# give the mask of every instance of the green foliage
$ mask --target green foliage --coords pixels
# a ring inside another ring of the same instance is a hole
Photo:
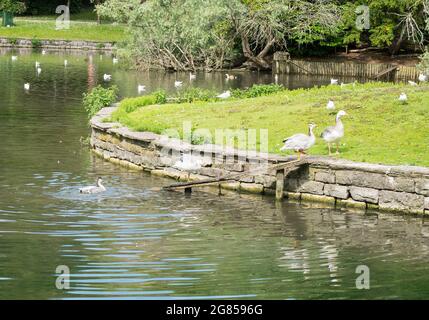
[[[11,38],[8,40],[11,45],[16,45],[18,41],[19,40],[15,38]]]
[[[8,12],[14,14],[16,14],[23,13],[26,9],[25,3],[15,0],[0,0],[0,12],[5,11],[3,12]]]
[[[269,95],[272,94],[285,90],[285,88],[281,85],[274,84],[262,85],[258,85],[256,84],[251,87],[247,89],[236,89],[232,90],[232,97],[243,99],[244,98],[252,98]]]
[[[167,101],[167,95],[165,91],[166,90],[159,90],[152,93],[152,94],[155,98],[155,103],[158,104],[165,104]]]
[[[420,61],[417,67],[420,72],[426,75],[429,75],[429,53],[427,50],[419,57],[420,59]]]
[[[42,45],[42,43],[40,39],[34,38],[31,41],[32,47],[35,48],[40,48]]]
[[[116,85],[109,88],[104,88],[100,85],[91,90],[91,92],[83,94],[83,105],[89,117],[93,116],[99,111],[103,108],[109,106],[117,100],[118,96],[119,89]]]
[[[188,103],[198,101],[211,101],[215,100],[218,93],[212,90],[205,89],[199,88],[185,88],[187,89],[182,90],[177,93],[177,102],[179,103],[183,103],[187,102]]]

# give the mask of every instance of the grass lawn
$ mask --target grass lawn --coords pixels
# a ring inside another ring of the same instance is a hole
[[[319,137],[326,126],[335,124],[335,116],[325,108],[329,98],[336,102],[336,111],[343,109],[349,114],[342,119],[345,126],[345,136],[342,142],[340,157],[357,161],[391,164],[403,164],[429,166],[429,85],[414,87],[403,84],[370,83],[366,84],[349,85],[343,89],[338,86],[332,86],[303,90],[284,91],[272,95],[249,99],[231,99],[227,101],[211,102],[200,102],[189,104],[170,104],[145,106],[127,114],[124,107],[118,109],[112,118],[137,131],[151,131],[159,133],[168,128],[181,128],[183,121],[192,121],[193,128],[209,128],[213,134],[215,128],[245,129],[256,128],[265,128],[269,130],[269,152],[278,154],[284,138],[296,133],[307,133],[308,123],[315,122],[317,126],[315,134]],[[315,146],[308,152],[313,155],[328,155],[327,147],[322,139],[318,138]],[[409,100],[404,106],[397,100],[401,92],[406,92]]]
[[[14,19],[16,26],[8,28],[6,27],[0,27],[0,37],[12,38],[14,39],[18,38],[56,40],[82,40],[102,42],[118,42],[124,39],[125,31],[125,26],[121,25],[105,24],[98,25],[96,22],[92,22],[74,21],[72,17],[70,30],[55,30],[55,18],[45,19],[39,17],[35,18],[18,18],[20,17]]]

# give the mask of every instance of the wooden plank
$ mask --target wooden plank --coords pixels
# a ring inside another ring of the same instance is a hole
[[[218,179],[207,179],[196,181],[188,182],[178,183],[163,187],[164,190],[183,189],[184,189],[201,186],[206,186],[212,184],[216,184],[221,182],[225,182],[235,180],[231,178],[220,178]]]
[[[284,186],[285,170],[283,169],[279,170],[277,170],[276,175],[276,200],[280,200],[283,199],[284,190]]]

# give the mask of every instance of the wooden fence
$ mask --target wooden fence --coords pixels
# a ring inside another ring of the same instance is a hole
[[[350,62],[318,61],[294,60],[289,60],[280,55],[275,55],[275,58],[273,62],[273,72],[279,74],[304,74],[330,76],[338,76],[386,80],[393,81],[417,80],[419,73],[416,67],[399,66],[394,64],[377,64]],[[390,72],[383,73],[388,70]]]

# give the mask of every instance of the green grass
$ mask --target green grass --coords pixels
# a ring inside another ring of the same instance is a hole
[[[318,137],[325,127],[334,124],[335,116],[326,110],[327,101],[332,98],[336,104],[336,110],[344,109],[349,114],[342,119],[345,126],[345,135],[341,147],[341,158],[364,162],[429,166],[429,127],[428,123],[429,103],[429,86],[410,87],[403,84],[370,83],[362,85],[350,86],[342,89],[338,86],[331,86],[304,90],[284,91],[269,96],[247,99],[233,99],[226,101],[143,106],[129,113],[125,111],[126,102],[112,115],[112,119],[138,131],[149,131],[160,133],[164,130],[171,128],[181,131],[183,121],[191,121],[193,128],[209,128],[213,135],[216,128],[223,129],[269,129],[269,151],[278,154],[284,138],[296,133],[307,132],[308,123],[313,122],[317,124],[316,133]],[[318,138],[316,144],[308,153],[314,155],[327,155],[327,147],[322,139]],[[409,99],[408,104],[402,105],[398,100],[400,92],[406,92]]]
[[[13,38],[11,39],[21,38],[32,39],[34,38],[46,40],[80,40],[104,42],[118,42],[124,39],[125,31],[125,27],[122,25],[104,24],[99,25],[95,22],[91,22],[73,21],[73,16],[70,29],[66,30],[55,30],[55,20],[53,19],[47,20],[37,17],[33,19],[21,18],[15,18],[14,21],[16,26],[8,28],[6,27],[0,27],[0,37]]]

